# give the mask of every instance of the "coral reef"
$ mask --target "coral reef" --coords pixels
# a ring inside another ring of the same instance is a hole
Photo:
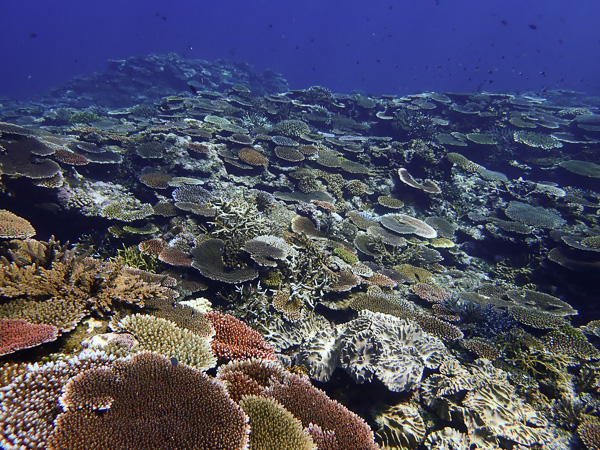
[[[0,212],[0,337],[4,361],[0,368],[3,448],[32,448],[151,445],[165,437],[157,421],[173,424],[178,442],[211,448],[197,433],[205,425],[216,441],[233,448],[422,448],[596,448],[600,395],[600,346],[595,283],[600,264],[598,162],[595,158],[600,121],[595,99],[551,90],[536,94],[430,92],[401,96],[332,93],[322,86],[289,90],[284,79],[268,70],[260,74],[244,63],[192,61],[168,53],[113,61],[104,73],[77,79],[36,102],[3,100],[0,121],[0,162],[3,208]],[[199,407],[225,405],[232,422],[196,421]],[[176,386],[180,381],[187,391],[207,388],[189,403]],[[121,434],[101,432],[119,420]],[[132,399],[126,389],[139,389],[145,394]],[[306,374],[337,401],[312,386]]]

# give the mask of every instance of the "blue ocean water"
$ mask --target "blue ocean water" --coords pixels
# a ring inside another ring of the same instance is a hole
[[[1,2],[0,29],[0,53],[3,63],[0,69],[0,95],[13,98],[35,96],[64,83],[74,76],[104,70],[108,60],[152,53],[175,52],[185,57],[212,60],[219,58],[249,62],[260,70],[269,68],[282,74],[293,89],[322,84],[334,92],[348,93],[356,90],[368,94],[403,94],[425,91],[474,91],[515,92],[564,89],[600,94],[600,29],[597,25],[600,3],[590,0],[561,1],[553,0],[510,0],[499,2],[468,0],[305,1],[301,2],[258,0],[251,2],[234,1],[204,2],[185,0],[175,2],[106,0],[101,2],[67,0],[42,2],[31,0]]]

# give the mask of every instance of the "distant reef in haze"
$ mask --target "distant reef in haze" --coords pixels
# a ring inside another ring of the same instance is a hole
[[[135,56],[122,60],[110,60],[106,70],[75,78],[50,92],[51,97],[61,99],[71,107],[87,107],[92,105],[111,108],[127,107],[135,104],[151,102],[185,91],[213,91],[222,92],[237,85],[243,85],[251,89],[255,95],[265,95],[286,91],[290,88],[283,76],[269,69],[258,73],[251,64],[244,62],[233,62],[220,59],[212,62],[203,60],[186,59],[175,53],[153,54],[142,56]]]

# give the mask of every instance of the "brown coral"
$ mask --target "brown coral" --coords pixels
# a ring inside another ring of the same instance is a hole
[[[239,404],[243,411],[248,414],[251,428],[250,439],[250,445],[253,450],[317,450],[316,446],[309,435],[304,429],[301,422],[275,400],[254,395],[243,397]]]
[[[153,172],[151,173],[147,173],[139,176],[139,181],[148,187],[155,189],[167,189],[172,178],[172,176],[167,174],[161,173]]]
[[[126,361],[115,363],[112,368],[88,370],[69,382],[60,401],[65,411],[57,419],[55,429],[49,440],[49,449],[132,448],[183,448],[212,449],[218,448],[237,449],[248,449],[249,429],[248,418],[230,398],[222,384],[204,374],[183,365],[174,364],[168,359],[152,353],[143,352]]]
[[[293,374],[287,374],[283,383],[274,383],[267,391],[268,396],[278,401],[307,427],[311,424],[317,425],[327,431],[334,431],[340,449],[359,449],[366,450],[379,448],[374,441],[373,433],[365,421],[336,401],[331,399],[322,391],[314,387],[308,381]]]
[[[26,220],[9,211],[0,208],[0,238],[9,239],[15,239],[13,238],[24,239],[34,236],[36,232],[32,225]]]
[[[206,314],[206,318],[211,322],[215,330],[215,335],[211,343],[213,351],[218,358],[233,360],[255,358],[275,360],[275,353],[273,349],[258,332],[254,331],[238,319],[228,314],[224,315],[217,311],[212,311]]]
[[[169,265],[183,267],[191,267],[192,259],[190,255],[174,247],[164,247],[160,252],[158,256],[159,260]]]
[[[499,350],[493,346],[485,342],[478,340],[469,339],[463,341],[464,346],[478,357],[487,359],[492,360],[496,359],[499,355]]]
[[[257,151],[253,149],[249,148],[242,148],[238,153],[238,157],[247,164],[254,166],[268,166],[268,161],[266,157]]]
[[[426,283],[420,282],[411,286],[412,292],[416,294],[420,298],[428,302],[433,303],[443,303],[450,299],[451,295],[440,288],[434,285]]]
[[[87,311],[107,312],[112,310],[114,303],[118,301],[143,305],[146,298],[169,298],[169,289],[143,279],[141,274],[126,270],[119,262],[108,262],[98,259],[67,254],[62,260],[53,262],[50,268],[45,268],[35,264],[20,267],[13,263],[5,267],[0,274],[0,303],[0,317],[19,318],[35,323],[53,324],[63,331],[68,331],[74,327]]]
[[[245,395],[264,395],[265,389],[274,381],[282,382],[286,372],[280,364],[274,361],[253,358],[245,360],[232,361],[225,365],[219,367],[218,372],[218,378],[226,382],[227,389],[231,397],[237,402]]]
[[[299,151],[292,147],[284,146],[277,146],[275,149],[275,154],[281,159],[290,162],[300,162],[304,160],[305,156]]]
[[[348,270],[344,270],[337,273],[334,280],[330,283],[329,288],[331,291],[338,292],[346,292],[357,286],[361,283],[361,278]]]
[[[42,324],[33,324],[21,319],[0,319],[0,356],[40,345],[44,343],[54,341],[58,336],[58,330],[55,326]]]
[[[90,161],[84,156],[64,148],[59,148],[54,152],[54,156],[57,161],[68,165],[75,166],[87,165]]]

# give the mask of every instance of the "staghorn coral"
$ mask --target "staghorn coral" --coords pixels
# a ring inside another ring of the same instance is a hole
[[[139,244],[138,247],[133,246],[129,247],[125,247],[117,250],[117,256],[116,258],[119,263],[129,267],[149,272],[155,273],[158,268],[158,262],[156,257],[149,252],[145,252],[139,249]]]
[[[210,311],[205,316],[212,324],[215,330],[215,335],[211,343],[212,348],[216,356],[221,359],[232,360],[255,358],[271,360],[275,360],[275,354],[272,348],[259,333],[249,328],[246,324],[232,316],[227,314],[224,315],[217,311]]]
[[[0,319],[0,356],[12,353],[16,351],[33,347],[56,340],[58,336],[58,328],[52,325],[37,324],[33,324],[21,319]]]
[[[40,450],[48,448],[47,441],[53,429],[53,423],[60,411],[57,407],[58,399],[64,386],[71,378],[84,371],[96,367],[102,367],[111,363],[115,358],[109,356],[102,352],[90,351],[85,351],[77,355],[63,358],[43,364],[26,364],[26,369],[14,377],[3,389],[0,398],[0,445],[4,448],[25,448],[35,450]]]
[[[56,426],[49,440],[49,449],[71,448],[76,449],[103,448],[186,448],[209,449],[222,448],[243,450],[248,448],[249,431],[248,418],[229,397],[222,383],[186,366],[175,364],[163,357],[149,352],[144,352],[125,360],[114,363],[112,367],[90,370],[72,379],[67,386],[60,400],[64,412],[56,419]]]
[[[216,359],[211,349],[209,338],[204,338],[193,332],[178,326],[173,322],[165,319],[144,314],[127,315],[112,327],[116,330],[129,332],[139,341],[139,350],[146,350],[153,351],[168,358],[175,358],[180,362],[198,370],[207,370],[216,365]]]
[[[301,422],[297,419],[279,403],[275,400],[254,395],[243,397],[239,404],[242,410],[249,416],[250,431],[250,445],[253,450],[316,450],[317,448],[310,436],[304,429]]]
[[[20,267],[13,262],[0,273],[0,317],[19,318],[35,323],[44,323],[57,326],[61,331],[70,331],[88,311],[104,313],[111,311],[116,301],[142,305],[146,298],[168,298],[170,290],[157,284],[143,281],[140,275],[128,272],[119,262],[106,262],[98,259],[66,253],[62,260],[54,261],[49,269],[34,264]]]
[[[0,209],[0,239],[25,239],[34,236],[36,232],[32,225],[25,219],[20,217],[13,213],[4,209]]]

